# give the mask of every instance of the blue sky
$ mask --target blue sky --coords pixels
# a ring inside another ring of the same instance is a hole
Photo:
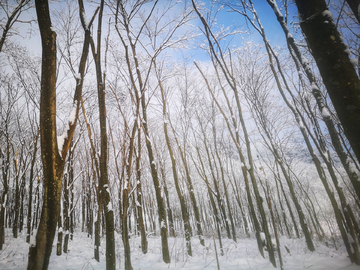
[[[251,35],[244,34],[242,35],[238,34],[227,38],[225,43],[230,43],[230,45],[236,47],[240,46],[244,39],[247,41],[252,41],[257,44],[263,44],[262,38],[246,20],[243,16],[235,12],[230,12],[229,8],[225,7],[222,11],[217,14],[217,25],[219,29],[222,26],[226,27],[229,26],[233,30],[237,30],[248,31]],[[286,43],[285,35],[279,24],[273,11],[266,0],[254,0],[253,2],[258,15],[263,26],[268,39],[271,41],[272,46],[278,46],[283,47]],[[194,57],[199,60],[205,60],[208,58],[206,53],[195,49]],[[297,13],[296,7],[292,4],[289,8],[289,20],[290,22]],[[202,26],[199,19],[197,18],[196,26],[202,28]],[[212,0],[208,0],[204,2],[208,8]],[[215,28],[213,32],[217,32]],[[203,36],[201,40],[205,39]],[[204,14],[204,11],[200,11]]]
[[[228,12],[229,8],[225,7],[221,12],[217,14],[217,26],[219,27],[223,26],[232,28],[232,30],[244,30],[242,31],[250,30],[252,36],[238,34],[227,38],[225,42],[236,47],[240,46],[244,38],[258,44],[262,44],[262,40],[261,38],[252,27],[240,14],[233,12]],[[268,38],[273,46],[285,46],[285,36],[277,21],[273,11],[265,0],[253,0],[255,7],[266,32]],[[28,25],[16,23],[14,26],[19,28],[19,30],[24,38],[20,37],[15,38],[21,43],[24,44],[32,51],[37,54],[41,54],[41,47],[40,38],[38,33],[37,26],[35,26],[32,35],[26,34],[28,31]],[[186,53],[197,60],[201,61],[209,59],[204,51],[197,48],[196,47],[206,38],[202,37],[192,45],[195,47],[190,51]],[[21,19],[36,19],[35,9],[31,9],[31,12],[26,12],[21,15]],[[196,27],[202,27],[200,21],[197,17],[193,23]],[[289,20],[291,20],[292,16],[296,14],[296,9],[294,6],[290,9],[291,13]],[[208,7],[212,0],[205,0],[205,5]],[[91,5],[86,0],[84,5]],[[52,9],[54,7],[54,3],[51,6]],[[191,4],[190,0],[187,4]],[[217,32],[215,28],[213,32]]]

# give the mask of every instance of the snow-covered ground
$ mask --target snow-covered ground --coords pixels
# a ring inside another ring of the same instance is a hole
[[[142,254],[140,246],[140,238],[135,237],[130,240],[132,249],[131,252],[133,269],[140,270],[179,269],[189,270],[198,269],[217,269],[217,265],[213,239],[210,238],[206,239],[206,247],[201,246],[197,238],[192,238],[193,257],[187,256],[185,249],[185,241],[181,238],[169,238],[169,246],[171,254],[171,263],[168,265],[162,262],[160,237],[149,237],[149,251],[146,255]],[[337,251],[334,247],[328,247],[321,243],[316,243],[316,252],[311,252],[306,249],[304,239],[290,239],[282,238],[281,240],[284,269],[342,269],[351,270],[360,269],[360,267],[350,263],[344,247],[340,247]],[[223,239],[224,255],[220,256],[219,244],[217,240],[216,243],[219,256],[220,269],[230,270],[245,269],[275,269],[267,259],[262,258],[258,251],[255,239],[238,239],[238,244],[228,239]],[[87,238],[87,234],[78,232],[74,235],[74,239],[69,245],[70,252],[57,257],[55,247],[53,250],[50,262],[49,269],[63,270],[70,269],[78,270],[93,269],[105,269],[105,250],[101,249],[101,262],[94,261],[93,250],[93,239]],[[0,269],[26,269],[27,263],[28,245],[23,234],[17,239],[13,239],[9,229],[6,233],[6,239],[4,247],[0,252]],[[124,269],[124,261],[122,243],[120,235],[116,235],[117,245],[117,269]],[[286,251],[285,246],[289,249],[290,253]],[[102,239],[103,247],[106,241]]]

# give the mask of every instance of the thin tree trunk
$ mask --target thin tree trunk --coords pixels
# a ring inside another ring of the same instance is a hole
[[[139,126],[138,133],[138,154],[136,158],[136,175],[137,183],[136,187],[137,195],[137,208],[138,220],[137,218],[139,228],[141,235],[141,246],[143,254],[146,254],[148,250],[148,245],[146,233],[146,228],[144,223],[143,212],[142,192],[141,181],[141,170],[140,166],[141,156],[141,131]]]
[[[62,255],[62,251],[63,235],[63,229],[62,225],[63,225],[61,214],[60,214],[58,222],[58,233],[57,244],[56,255],[58,256]]]
[[[29,184],[29,199],[28,203],[27,220],[27,229],[26,242],[29,243],[30,241],[30,237],[32,226],[31,227],[32,215],[32,211],[33,202],[32,204],[33,196],[33,191],[34,175],[34,171],[38,146],[38,140],[40,132],[39,131],[35,137],[33,153],[30,169]],[[1,239],[0,241],[0,246],[1,244]]]
[[[168,126],[167,120],[168,116],[166,104],[166,99],[164,90],[161,84],[160,78],[158,83],[160,88],[163,106],[163,110],[164,124],[163,126],[165,138],[171,161],[172,167],[173,176],[176,190],[180,203],[181,210],[185,235],[187,251],[189,256],[192,256],[191,236],[192,232],[189,217],[188,208],[183,194],[180,187],[177,171],[176,161],[174,155],[170,140],[168,133]],[[154,62],[155,68],[156,70],[156,65]]]

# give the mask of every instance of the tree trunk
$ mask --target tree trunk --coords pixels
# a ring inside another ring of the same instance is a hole
[[[358,160],[360,160],[360,95],[358,94],[360,90],[360,82],[354,68],[346,51],[347,49],[334,23],[330,12],[327,8],[325,0],[295,0],[298,9],[300,20],[300,25],[318,67],[324,83],[344,130],[344,132]]]
[[[29,254],[28,269],[47,269],[50,257],[58,219],[60,212],[60,203],[63,171],[64,163],[75,129],[77,121],[82,91],[84,73],[88,51],[90,33],[89,30],[85,37],[79,69],[79,73],[81,78],[77,79],[77,83],[74,96],[74,102],[73,106],[76,107],[76,112],[75,119],[69,120],[63,144],[58,146],[56,132],[56,79],[57,75],[56,64],[56,33],[53,31],[50,16],[49,5],[47,0],[36,0],[35,3],[42,44],[42,62],[41,85],[40,112],[40,131],[42,160],[43,164],[44,186],[44,198],[40,222],[36,237],[36,243],[30,244]]]
[[[146,254],[148,250],[147,249],[148,245],[146,233],[146,228],[144,223],[143,212],[142,192],[141,181],[141,169],[140,165],[141,157],[141,131],[139,126],[138,133],[138,154],[136,158],[136,177],[137,183],[136,187],[137,197],[137,203],[136,201],[138,219],[137,220],[141,236],[141,246],[143,254]]]
[[[1,251],[5,242],[5,219],[6,205],[8,193],[8,175],[9,169],[8,171],[9,166],[10,156],[9,148],[9,144],[8,143],[7,153],[6,158],[5,158],[3,153],[0,148],[0,155],[2,162],[2,166],[3,190],[1,199],[0,222],[0,249]]]
[[[180,187],[178,178],[176,161],[174,155],[170,140],[168,133],[168,124],[166,120],[167,118],[167,114],[166,99],[164,90],[161,83],[160,78],[158,83],[160,88],[162,98],[163,108],[164,125],[163,126],[165,138],[171,161],[172,167],[173,176],[176,190],[180,203],[181,210],[185,235],[187,251],[188,255],[192,256],[191,236],[192,232],[190,223],[188,210],[187,206],[186,201]],[[156,69],[156,65],[154,62],[155,67]]]
[[[58,256],[62,255],[62,248],[63,238],[63,234],[62,221],[61,214],[60,214],[58,222],[58,233],[57,246],[56,255]]]
[[[43,49],[42,58],[41,92],[40,111],[40,122],[41,150],[43,166],[44,182],[44,199],[40,222],[36,237],[36,243],[30,245],[28,267],[28,269],[47,269],[52,250],[52,246],[56,230],[58,218],[60,213],[60,203],[62,179],[62,170],[60,169],[62,162],[58,149],[56,133],[56,34],[51,28],[51,23],[48,2],[45,0],[37,0],[35,1]]]
[[[14,213],[13,232],[13,237],[16,238],[18,237],[18,232],[19,214],[20,195],[19,180],[19,170],[16,157],[15,159],[14,157],[15,176],[15,202],[14,209],[13,213]]]
[[[114,229],[114,214],[111,202],[107,163],[108,156],[107,133],[106,105],[105,100],[105,83],[102,78],[101,59],[100,53],[101,51],[101,41],[102,19],[104,4],[104,0],[102,0],[100,4],[97,33],[97,46],[96,50],[93,40],[91,38],[91,44],[93,56],[95,64],[97,82],[99,115],[100,133],[100,168],[99,189],[101,205],[105,215],[106,245],[106,269],[108,270],[116,268],[115,240]],[[85,31],[89,30],[90,25],[86,26],[84,22],[83,25]],[[85,8],[81,7],[82,11]],[[100,222],[99,217],[97,222]]]
[[[29,199],[28,203],[27,222],[27,229],[26,242],[29,243],[30,243],[30,237],[32,226],[31,227],[32,215],[32,205],[33,193],[34,173],[34,169],[36,160],[36,156],[38,147],[38,140],[40,132],[38,132],[35,138],[33,153],[30,169],[29,186]]]

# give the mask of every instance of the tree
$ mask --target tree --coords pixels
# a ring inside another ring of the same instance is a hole
[[[116,263],[114,227],[114,214],[111,201],[107,162],[108,158],[107,127],[105,93],[105,74],[102,73],[101,58],[101,42],[102,20],[104,5],[104,0],[101,0],[100,4],[97,33],[97,44],[96,48],[92,36],[89,34],[89,41],[91,44],[91,48],[95,64],[96,76],[97,81],[98,101],[100,132],[100,160],[99,169],[100,167],[99,189],[100,201],[99,206],[104,210],[106,231],[106,269],[116,269]],[[91,23],[95,17],[95,14],[89,25],[85,22],[85,12],[82,0],[79,0],[81,22],[86,33],[90,32]],[[97,225],[99,227],[99,217]],[[95,13],[97,13],[97,9]]]
[[[37,0],[35,3],[42,44],[41,94],[40,103],[40,127],[41,153],[43,166],[44,184],[44,199],[39,227],[38,228],[35,242],[30,243],[28,269],[47,269],[49,264],[50,257],[58,219],[60,212],[60,203],[63,171],[65,163],[66,156],[75,131],[80,105],[85,66],[88,53],[90,32],[89,29],[85,34],[83,49],[79,69],[80,78],[76,78],[76,86],[73,104],[73,109],[70,115],[67,128],[64,133],[60,138],[59,143],[56,134],[56,90],[57,62],[56,55],[57,51],[56,46],[56,33],[52,27],[50,15],[49,4],[47,0]]]
[[[6,14],[7,18],[7,20],[4,26],[2,26],[3,30],[2,37],[1,35],[0,42],[0,53],[2,50],[3,46],[11,28],[18,19],[25,6],[31,1],[29,0],[20,0],[11,12],[8,11],[6,7],[8,7],[8,3],[0,3],[0,5],[3,9]]]
[[[349,58],[346,46],[343,42],[334,22],[331,13],[328,9],[325,0],[295,0],[300,18],[300,25],[320,72],[322,78],[340,121],[344,129],[345,134],[358,160],[360,160],[360,94],[360,82],[354,67]]]

